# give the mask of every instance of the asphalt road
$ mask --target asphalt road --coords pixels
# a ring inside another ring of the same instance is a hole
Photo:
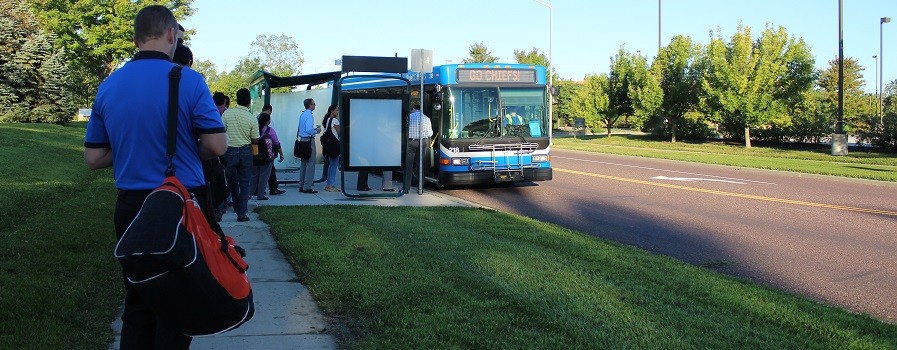
[[[447,194],[500,210],[519,214],[677,258],[686,262],[755,281],[859,312],[867,313],[890,323],[897,323],[897,184],[882,182],[800,174],[561,150],[552,150],[554,180],[490,188],[442,190]]]

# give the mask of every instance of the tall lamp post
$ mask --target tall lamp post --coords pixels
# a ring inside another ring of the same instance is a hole
[[[883,43],[883,23],[890,23],[891,19],[888,17],[882,17],[880,20],[880,45],[879,62],[880,66],[878,80],[879,85],[878,88],[878,103],[879,101],[878,111],[880,118],[880,124],[884,125],[883,124],[882,104],[883,82]]]
[[[839,0],[838,5],[838,92],[837,119],[832,137],[831,152],[832,156],[847,155],[847,136],[844,132],[843,127],[843,82],[844,78],[843,59],[843,0]]]
[[[878,71],[879,67],[878,56],[876,55],[871,56],[874,58],[875,62],[875,92],[876,102],[880,104],[878,98],[879,98],[878,93],[879,89],[878,85],[879,73]]]
[[[549,135],[551,135],[554,126],[553,113],[553,92],[554,88],[553,83],[553,67],[552,52],[553,54],[552,45],[552,31],[553,25],[552,20],[553,16],[552,12],[553,8],[551,4],[540,0],[533,0],[549,9],[549,53],[548,80],[549,90],[548,88],[549,96],[549,103],[548,110],[550,126],[549,129]]]

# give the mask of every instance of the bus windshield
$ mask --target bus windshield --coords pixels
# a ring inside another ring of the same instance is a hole
[[[512,137],[516,138],[547,137],[547,120],[545,110],[545,88],[508,88],[486,87],[448,87],[448,101],[446,105],[448,117],[443,120],[442,128],[444,137],[452,139],[467,139],[489,137]]]

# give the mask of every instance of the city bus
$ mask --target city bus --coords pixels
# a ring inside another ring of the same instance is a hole
[[[551,120],[548,114],[548,92],[545,67],[522,64],[475,63],[434,66],[432,71],[425,74],[410,71],[402,76],[411,81],[411,105],[419,104],[423,95],[422,112],[430,118],[434,133],[424,160],[424,177],[426,181],[441,187],[481,185],[552,180],[552,171],[550,159],[551,133]],[[295,131],[302,101],[307,97],[313,97],[321,108],[315,112],[316,122],[321,120],[327,102],[335,103],[334,81],[342,75],[338,72],[283,78],[261,72],[254,76],[251,90],[258,103],[253,103],[253,110],[260,110],[263,103],[271,103],[278,115],[278,105],[287,106],[287,118],[272,118],[272,125],[282,135],[281,129]],[[342,94],[365,93],[407,93],[407,82],[394,79],[370,79],[363,76],[344,76],[339,89]],[[328,87],[315,89],[309,84],[309,89],[281,94],[270,94],[270,88],[306,81],[322,84],[325,79]]]

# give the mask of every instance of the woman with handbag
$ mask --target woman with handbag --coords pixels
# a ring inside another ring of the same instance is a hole
[[[338,116],[339,111],[337,105],[331,105],[328,109],[323,121],[323,125],[326,129],[320,139],[322,144],[322,155],[327,158],[324,162],[328,165],[325,170],[327,175],[326,180],[326,185],[324,190],[330,192],[338,192],[342,190],[334,186],[336,182],[336,172],[339,166],[340,146],[339,136],[340,128]]]
[[[275,150],[280,143],[275,130],[270,127],[271,119],[269,113],[261,113],[258,118],[260,136],[258,143],[259,150],[258,154],[254,156],[253,163],[253,172],[250,187],[251,192],[255,195],[257,200],[266,200],[270,199],[265,195],[265,190],[268,185],[268,181],[273,165],[273,161],[277,156]],[[283,160],[282,150],[280,153],[281,161]]]

